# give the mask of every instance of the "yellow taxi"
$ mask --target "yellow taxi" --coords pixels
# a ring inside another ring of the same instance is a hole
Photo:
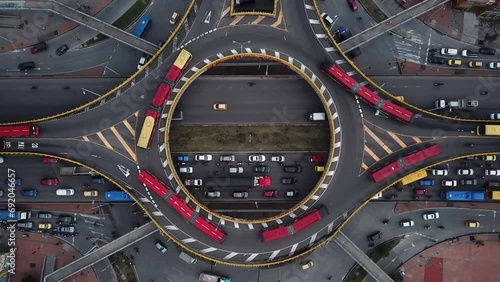
[[[457,67],[461,65],[462,61],[461,63],[461,60],[451,59],[449,61],[448,59],[448,64],[449,66],[453,66]]]
[[[485,161],[496,161],[496,155],[484,155],[486,156],[482,156],[482,160]]]
[[[480,223],[476,221],[466,221],[465,224],[466,227],[473,228],[478,228],[480,227]]]
[[[468,63],[468,67],[471,68],[479,68],[483,66],[483,63],[478,61],[469,61]]]
[[[302,269],[302,270],[306,270],[313,267],[314,266],[314,262],[310,260],[305,262],[304,262],[300,264],[300,265]]]
[[[38,229],[45,230],[51,229],[52,228],[52,224],[51,223],[43,222],[38,224]]]
[[[227,110],[227,104],[223,103],[217,103],[213,105],[213,109],[217,111],[220,111]]]
[[[324,166],[315,166],[315,171],[318,172],[324,172],[325,168]]]
[[[84,197],[97,197],[99,193],[98,194],[98,190],[87,190],[85,191],[84,192]]]

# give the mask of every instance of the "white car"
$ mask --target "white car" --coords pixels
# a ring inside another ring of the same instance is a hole
[[[456,187],[457,185],[457,180],[442,180],[442,186],[447,187]]]
[[[401,221],[400,224],[402,227],[409,227],[414,226],[414,221],[412,220],[408,220],[406,221]]]
[[[487,65],[489,69],[500,69],[500,62],[491,62]]]
[[[474,172],[473,169],[470,168],[466,169],[460,168],[462,169],[457,169],[457,174],[460,175],[473,175]]]
[[[490,119],[493,120],[500,120],[500,113],[491,113],[490,115]]]
[[[185,187],[186,186],[202,186],[202,179],[188,179],[184,180]]]
[[[237,167],[229,167],[229,173],[233,174],[237,174],[245,172],[244,171],[243,167],[239,166]]]
[[[138,63],[137,68],[139,70],[144,66],[149,59],[150,58],[149,55],[145,54],[143,54]]]
[[[252,162],[264,162],[266,159],[267,158],[263,155],[250,155],[249,157],[249,161]]]
[[[439,217],[439,213],[437,212],[434,212],[430,213],[424,213],[422,217],[423,217],[424,220],[429,220],[438,219]]]
[[[216,198],[220,197],[221,194],[220,191],[207,191],[206,193],[205,191],[205,196],[211,198]]]
[[[441,48],[440,53],[441,55],[454,56],[458,54],[458,49],[450,48]]]
[[[182,173],[193,173],[194,170],[193,167],[179,167],[179,172]]]
[[[198,161],[212,161],[212,155],[210,154],[203,154],[201,155],[195,155],[195,160]]]
[[[432,175],[443,176],[447,176],[448,174],[448,170],[446,169],[429,169],[429,171],[430,171]]]
[[[70,196],[74,195],[75,192],[74,189],[69,189],[70,188],[66,189],[57,189],[56,191],[56,195],[61,196]]]
[[[486,169],[485,171],[485,175],[490,176],[500,176],[500,170],[494,169]]]
[[[271,156],[271,161],[276,162],[283,162],[285,161],[285,157],[283,156]]]

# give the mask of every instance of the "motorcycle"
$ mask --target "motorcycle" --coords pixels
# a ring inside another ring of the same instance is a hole
[[[484,95],[488,95],[488,92],[487,91],[483,91],[479,94]]]
[[[445,84],[440,82],[436,82],[435,81],[434,86],[441,86]]]
[[[431,226],[427,226],[429,225],[423,227],[426,229],[431,229]]]

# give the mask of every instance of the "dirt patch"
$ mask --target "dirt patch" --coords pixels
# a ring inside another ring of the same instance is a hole
[[[177,126],[171,126],[169,135],[170,149],[171,152],[198,152],[207,151],[211,152],[224,151],[328,151],[330,146],[330,131],[328,125],[301,126],[289,125],[281,126]]]

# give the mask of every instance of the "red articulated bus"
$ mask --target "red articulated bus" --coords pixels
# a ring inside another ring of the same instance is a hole
[[[395,173],[415,164],[437,155],[440,153],[440,149],[439,145],[435,144],[425,149],[414,152],[404,157],[399,158],[395,161],[390,163],[379,169],[370,174],[370,176],[374,182],[378,182],[389,177]]]
[[[137,146],[141,148],[146,149],[150,146],[152,140],[154,128],[155,128],[157,120],[158,120],[159,112],[155,110],[151,109],[148,109],[140,134],[138,138]]]
[[[297,233],[309,227],[319,221],[327,215],[328,215],[328,211],[325,206],[321,206],[310,213],[298,219],[294,222],[292,224],[261,232],[260,234],[263,242],[267,242],[279,239],[284,238]]]
[[[141,171],[138,175],[138,179],[150,189],[162,198],[166,200],[168,204],[176,210],[182,217],[190,222],[197,228],[215,241],[221,244],[226,238],[226,234],[221,230],[214,226],[191,208],[178,196],[173,193],[173,191],[168,188],[162,183],[156,179],[153,175],[146,171]]]
[[[165,84],[166,83],[161,83],[159,87],[156,92],[155,96],[153,98],[151,105],[158,108],[159,109],[163,108],[163,105],[166,100],[168,100],[169,97],[171,93],[171,87]]]
[[[189,63],[192,57],[191,53],[183,49],[178,56],[170,69],[167,73],[165,78],[173,84],[175,84],[178,80],[185,69]]]
[[[372,107],[378,110],[380,110],[396,118],[405,122],[411,122],[413,116],[412,112],[393,103],[389,101],[383,99],[378,95],[364,86],[359,83],[354,79],[337,66],[334,64],[322,65],[321,70],[327,74],[352,93],[357,95],[360,99],[364,101]]]
[[[0,126],[0,136],[3,137],[21,137],[38,136],[39,134],[39,130],[38,126],[32,125],[15,125],[11,126]]]

